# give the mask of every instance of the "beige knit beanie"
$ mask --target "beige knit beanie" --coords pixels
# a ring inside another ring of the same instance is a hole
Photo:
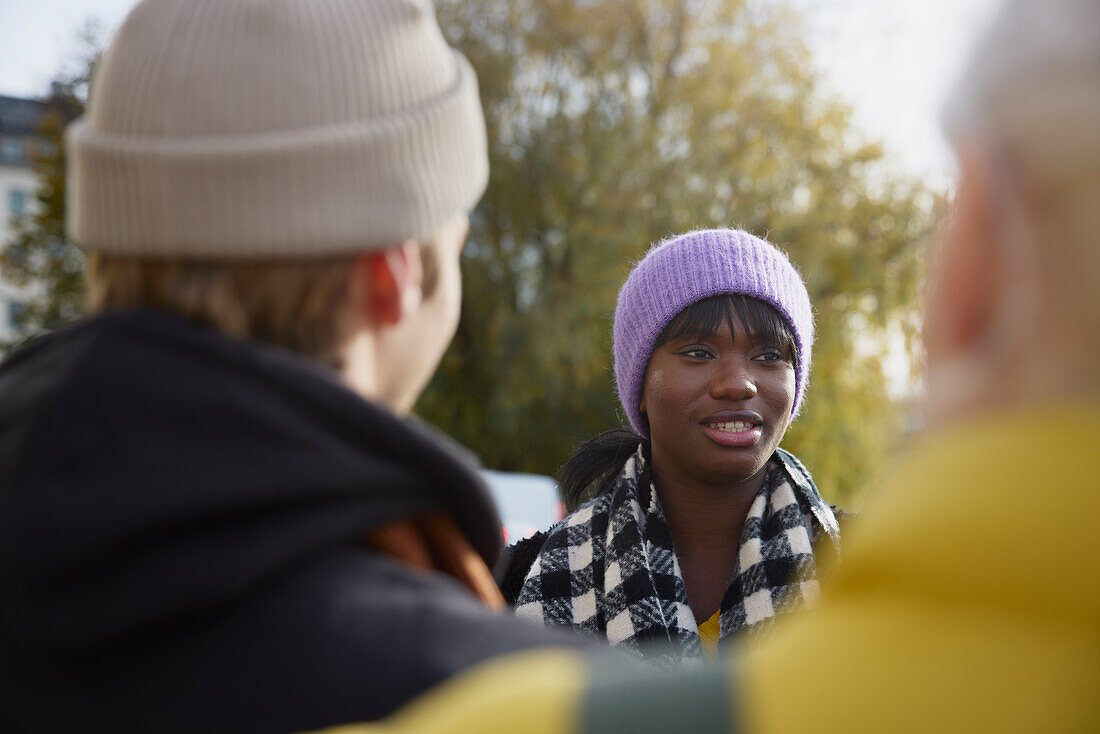
[[[411,238],[427,238],[452,216],[470,211],[485,190],[488,174],[485,132],[474,73],[465,58],[446,45],[429,0],[145,0],[131,12],[100,62],[92,84],[88,112],[68,129],[68,235],[82,247],[105,252],[149,256],[241,258],[329,255],[381,248]]]

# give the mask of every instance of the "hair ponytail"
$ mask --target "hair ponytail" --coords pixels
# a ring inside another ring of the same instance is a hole
[[[560,469],[559,484],[567,513],[573,513],[581,504],[605,492],[615,479],[626,460],[643,444],[648,443],[647,439],[633,431],[622,429],[613,429],[599,434],[579,445],[573,455]]]

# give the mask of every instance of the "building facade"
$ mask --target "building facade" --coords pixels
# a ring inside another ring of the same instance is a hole
[[[32,214],[36,204],[35,194],[38,184],[32,165],[32,153],[37,142],[37,131],[48,105],[39,100],[0,96],[0,248],[7,246],[14,236],[13,219],[19,216]],[[13,324],[25,302],[27,291],[0,279],[0,342],[8,341],[15,336]]]

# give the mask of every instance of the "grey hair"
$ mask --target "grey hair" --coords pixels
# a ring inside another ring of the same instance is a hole
[[[942,121],[947,136],[956,145],[978,145],[1006,149],[1036,183],[1056,183],[1081,173],[1100,174],[1100,0],[1007,0],[972,54],[970,62],[943,108]]]

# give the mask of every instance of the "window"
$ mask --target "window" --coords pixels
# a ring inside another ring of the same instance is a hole
[[[8,303],[8,323],[13,330],[18,327],[20,322],[27,310],[27,306],[25,302],[17,300],[13,300]]]
[[[0,141],[0,162],[11,164],[20,164],[24,162],[24,154],[22,141],[15,138],[5,138]]]
[[[18,188],[11,188],[9,191],[9,216],[20,216],[26,213],[27,209],[28,197],[25,190]]]

